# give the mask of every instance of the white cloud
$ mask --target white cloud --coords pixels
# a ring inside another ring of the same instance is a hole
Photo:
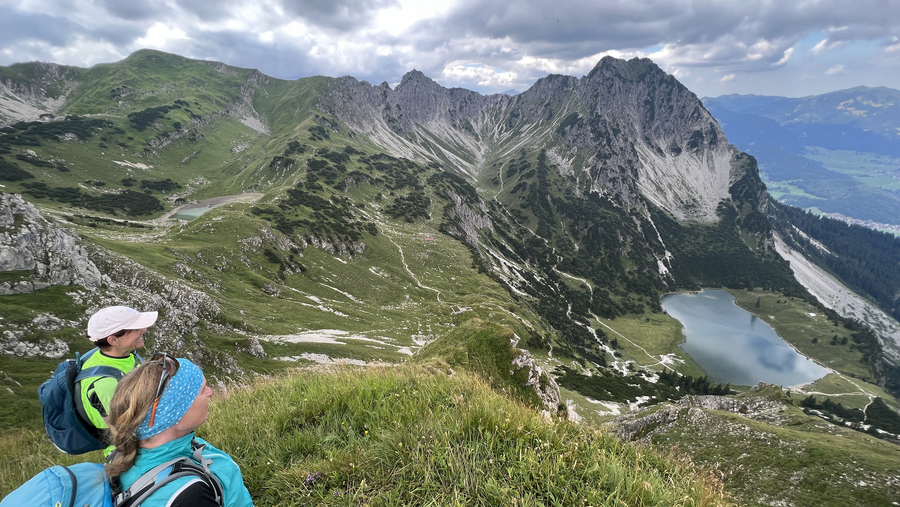
[[[479,86],[494,87],[507,87],[513,84],[518,75],[515,72],[503,71],[474,64],[468,65],[456,65],[445,67],[442,72],[443,76],[452,81],[462,81],[477,82]]]
[[[828,75],[832,75],[834,74],[843,73],[844,71],[844,66],[842,65],[837,65],[824,72]]]
[[[830,38],[826,38],[821,41],[814,46],[810,51],[814,54],[819,54],[836,49],[845,45],[846,45],[846,41],[841,40],[829,42]]]
[[[619,58],[647,57],[680,79],[688,78],[698,94],[766,91],[770,93],[800,95],[862,84],[873,86],[894,86],[900,79],[900,3],[881,0],[778,2],[763,0],[720,2],[705,0],[609,0],[589,3],[582,0],[518,0],[504,3],[493,0],[448,0],[440,3],[411,0],[260,0],[251,3],[233,0],[97,0],[66,2],[62,0],[0,0],[4,7],[0,22],[0,65],[36,60],[83,66],[116,61],[143,46],[197,58],[256,68],[275,77],[292,79],[317,74],[333,76],[349,75],[374,82],[393,82],[413,67],[450,85],[469,87],[489,93],[512,87],[522,90],[548,73],[582,76],[606,54]]]
[[[815,45],[811,50],[812,53],[817,54],[818,54],[825,50],[825,47],[828,42],[828,41],[827,37]]]
[[[786,63],[790,60],[791,56],[793,55],[794,49],[792,46],[791,48],[789,48],[784,51],[782,59],[775,63],[774,66],[778,66],[782,65]]]
[[[145,36],[136,40],[136,44],[141,47],[145,47],[161,49],[165,49],[172,40],[179,40],[188,39],[186,33],[178,27],[171,28],[161,23],[157,23],[149,29]]]

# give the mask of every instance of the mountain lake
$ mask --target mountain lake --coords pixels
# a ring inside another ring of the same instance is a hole
[[[178,219],[188,221],[194,220],[206,212],[218,206],[232,202],[253,202],[264,194],[258,193],[246,193],[242,194],[210,198],[184,205],[177,208],[163,218],[167,218]]]
[[[668,294],[661,299],[662,307],[668,314],[682,323],[687,342],[679,346],[697,362],[715,382],[749,386],[762,382],[788,387],[811,382],[824,376],[831,371],[799,353],[783,340],[769,324],[736,305],[734,296],[727,291],[705,289],[697,293]]]

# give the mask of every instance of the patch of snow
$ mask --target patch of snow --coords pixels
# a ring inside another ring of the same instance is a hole
[[[335,359],[325,354],[308,353],[304,353],[298,356],[284,356],[274,357],[275,360],[295,362],[302,360],[311,361],[321,365],[334,365],[341,364],[361,366],[368,366],[367,362],[362,360],[347,358],[339,358]]]
[[[350,294],[340,290],[336,288],[323,283],[324,284],[320,284],[325,287],[333,290],[343,295],[352,301],[358,303],[360,303],[360,301]],[[306,296],[309,297],[311,296]]]
[[[365,341],[385,345],[382,341],[369,338],[367,336],[358,334],[352,334],[346,331],[329,329],[323,329],[319,330],[311,330],[295,334],[281,335],[268,335],[259,337],[260,340],[276,343],[315,343],[346,344],[345,340]],[[338,341],[339,339],[344,341]]]
[[[675,365],[684,364],[684,360],[678,357],[673,353],[663,355],[659,357],[659,364],[668,365]]]
[[[113,164],[114,163],[120,166],[133,168],[145,170],[151,169],[154,167],[152,166],[141,163],[134,163],[126,161],[117,161],[113,160]]]
[[[649,396],[638,396],[634,402],[629,402],[629,410],[634,411],[639,410],[640,406],[644,404],[652,398]]]
[[[590,398],[585,399],[590,403],[595,404],[603,406],[607,410],[595,410],[595,413],[601,416],[616,416],[621,415],[621,406],[617,403],[613,402],[603,401],[594,400]]]

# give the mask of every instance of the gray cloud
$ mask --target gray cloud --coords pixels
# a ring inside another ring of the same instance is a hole
[[[52,17],[45,14],[19,13],[21,12],[12,11],[0,16],[0,33],[4,34],[0,40],[0,50],[26,40],[37,40],[45,42],[52,46],[61,46],[67,43],[72,34],[82,32],[83,28],[76,24],[63,19]]]
[[[335,0],[331,1],[313,0],[277,0],[287,12],[296,16],[302,18],[322,27],[341,31],[345,31],[369,25],[375,14],[381,9],[397,5],[397,0]]]
[[[418,21],[401,34],[384,22],[381,10],[397,6],[400,0],[260,0],[250,3],[233,0],[145,0],[141,2],[37,0],[27,3],[0,0],[4,15],[0,20],[0,65],[31,59],[86,66],[123,57],[145,44],[189,57],[222,61],[232,65],[255,68],[275,77],[294,78],[312,75],[351,76],[374,83],[395,83],[413,67],[449,86],[461,86],[486,92],[525,88],[548,73],[584,75],[606,51],[626,56],[647,55],[699,93],[757,91],[778,85],[803,90],[856,80],[856,84],[896,86],[900,79],[900,47],[892,48],[900,34],[900,2],[881,0],[809,0],[802,2],[691,0],[524,0],[502,3],[491,0],[456,0],[440,15]],[[841,64],[845,72],[825,73]]]
[[[115,17],[126,20],[140,20],[153,18],[162,15],[168,16],[172,12],[163,0],[140,0],[134,1],[112,0],[94,0],[109,13]]]
[[[731,61],[737,63],[748,54],[742,50],[764,39],[779,46],[778,55],[761,59],[760,66],[781,59],[783,51],[813,31],[827,31],[844,26],[848,29],[828,33],[834,40],[887,37],[899,31],[896,20],[900,18],[900,4],[876,0],[849,2],[820,1],[802,2],[752,2],[728,3],[709,0],[635,0],[586,3],[576,0],[528,0],[507,4],[486,0],[465,0],[448,13],[445,19],[432,20],[417,27],[417,35],[428,42],[438,31],[443,41],[464,35],[496,39],[506,39],[525,48],[529,54],[542,57],[575,59],[609,49],[634,50],[665,44],[684,46],[709,46],[703,54],[713,51],[717,65]],[[693,60],[693,65],[710,66],[709,58]]]
[[[176,4],[182,9],[191,13],[201,19],[208,21],[217,21],[225,19],[233,15],[234,8],[242,3],[236,0],[176,0]]]

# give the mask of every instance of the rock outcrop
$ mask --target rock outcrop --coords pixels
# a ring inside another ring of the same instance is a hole
[[[88,256],[87,251],[80,243],[80,239],[76,233],[51,226],[32,205],[16,194],[0,194],[0,272],[15,273],[12,279],[0,282],[0,295],[28,293],[54,285],[75,285],[89,289],[97,289],[102,282],[100,271]]]
[[[65,103],[68,94],[76,85],[75,79],[80,69],[51,63],[33,62],[19,65],[31,67],[26,74],[33,77],[26,81],[7,78],[0,78],[0,127],[20,121],[35,121],[47,116],[52,117],[59,112]],[[57,90],[50,95],[47,91],[51,86]]]
[[[648,414],[630,413],[617,418],[610,424],[617,435],[624,440],[633,440],[649,443],[652,435],[656,433],[665,433],[676,425],[700,416],[705,411],[722,411],[734,413],[755,420],[778,426],[783,424],[785,418],[783,414],[788,408],[784,394],[778,386],[769,386],[763,382],[752,388],[747,394],[739,397],[706,395],[700,396],[686,396],[672,403],[664,403]]]
[[[510,377],[518,371],[525,369],[527,370],[527,380],[523,386],[534,389],[542,404],[543,410],[551,414],[555,414],[559,410],[560,402],[560,398],[559,387],[555,380],[537,363],[528,350],[520,350],[518,354],[512,360],[512,370],[510,370]]]
[[[159,311],[161,315],[148,338],[149,345],[155,349],[173,351],[185,349],[192,357],[214,366],[225,375],[240,375],[243,371],[232,357],[203,350],[198,332],[201,326],[211,327],[223,333],[241,332],[215,323],[222,307],[210,295],[148,269],[130,259],[98,246],[83,243],[77,234],[49,223],[34,206],[17,194],[0,194],[0,273],[6,278],[0,285],[0,295],[29,293],[55,286],[72,287],[68,294],[74,304],[89,307],[82,320],[74,321],[64,320],[52,315],[39,315],[29,322],[16,324],[5,320],[0,340],[0,352],[16,356],[61,358],[69,354],[71,347],[81,351],[88,345],[79,332],[76,341],[68,343],[57,336],[60,332],[85,329],[88,317],[99,308],[115,305],[127,305],[146,311]]]

